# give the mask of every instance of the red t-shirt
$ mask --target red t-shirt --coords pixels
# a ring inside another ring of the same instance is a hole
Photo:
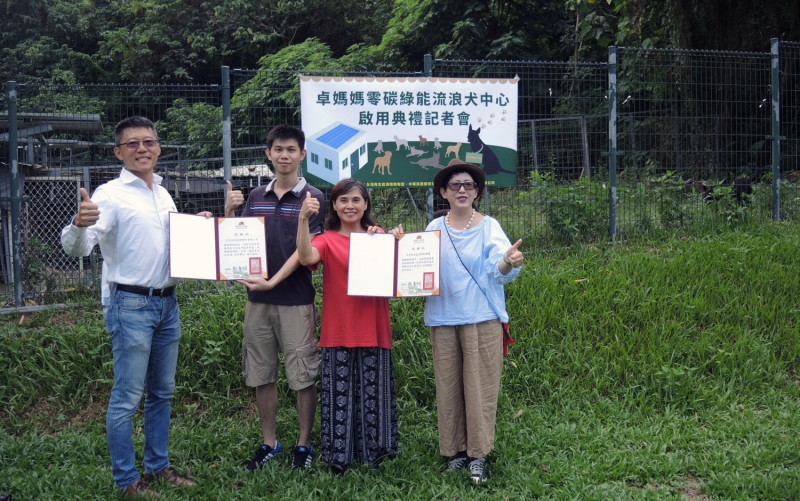
[[[378,297],[347,296],[347,282],[349,262],[349,237],[334,231],[326,231],[312,239],[312,246],[318,249],[323,267],[323,299],[321,330],[319,346],[324,348],[339,347],[376,347],[391,349],[391,328],[388,298]]]

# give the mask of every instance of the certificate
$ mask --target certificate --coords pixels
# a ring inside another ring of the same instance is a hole
[[[348,295],[359,296],[400,297],[431,296],[439,295],[440,250],[440,231],[415,232],[402,234],[400,239],[396,239],[392,234],[351,233],[348,280]]]
[[[255,217],[209,218],[202,216],[172,212],[170,216],[169,230],[170,246],[170,277],[175,278],[185,278],[207,280],[227,280],[247,278],[267,278],[265,223],[263,217]]]

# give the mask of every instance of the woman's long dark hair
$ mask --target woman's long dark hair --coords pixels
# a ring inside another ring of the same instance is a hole
[[[365,185],[359,181],[352,178],[347,178],[339,181],[332,189],[329,199],[329,209],[327,212],[325,224],[326,229],[335,231],[341,228],[341,221],[333,206],[338,197],[346,194],[355,189],[359,191],[362,197],[366,201],[367,205],[366,209],[361,219],[360,223],[363,229],[367,230],[369,226],[373,226],[374,222],[371,218],[371,201],[369,193]]]

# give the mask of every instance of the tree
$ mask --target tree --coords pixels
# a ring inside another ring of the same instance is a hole
[[[157,127],[161,140],[172,143],[188,145],[186,155],[190,158],[203,158],[220,156],[222,149],[222,132],[220,128],[209,126],[213,124],[219,124],[222,120],[222,108],[205,103],[190,104],[186,99],[181,98],[174,101],[166,113],[166,120],[158,122]],[[203,163],[201,168],[206,167]]]
[[[270,128],[281,122],[298,123],[300,99],[298,73],[302,71],[316,71],[335,72],[340,69],[339,63],[333,58],[330,47],[313,38],[288,47],[275,54],[264,56],[259,62],[259,69],[268,71],[259,71],[250,79],[236,90],[231,100],[232,121],[236,124],[234,138],[238,144],[262,144],[266,133]]]
[[[562,3],[556,1],[472,0],[396,0],[393,15],[379,48],[372,51],[381,57],[383,66],[390,66],[397,70],[421,69],[424,54],[430,53],[439,58],[464,59],[543,59],[563,56],[564,52],[558,43],[565,26]]]
[[[94,17],[98,9],[95,5],[103,2],[53,0],[49,2],[42,0],[6,0],[3,14],[0,18],[0,77],[1,81],[15,80],[21,83],[48,82],[94,81],[98,73],[91,58],[96,45],[97,30],[102,30],[104,25]]]
[[[686,0],[673,0],[667,3],[669,16],[674,27],[672,40],[679,48],[748,51],[769,51],[768,39],[776,37],[786,40],[800,40],[800,1],[765,0],[760,2],[736,2],[728,0],[705,0],[701,2],[694,2]]]
[[[23,83],[76,81],[86,83],[219,83],[220,66],[255,68],[260,58],[312,39],[326,46],[331,57],[347,67],[375,71],[420,71],[425,53],[448,59],[556,60],[605,61],[609,45],[673,48],[767,51],[769,37],[800,41],[800,1],[768,0],[756,3],[721,0],[565,0],[354,0],[4,0],[0,17],[0,79]]]

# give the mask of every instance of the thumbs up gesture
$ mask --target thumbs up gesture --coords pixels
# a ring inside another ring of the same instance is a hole
[[[79,190],[81,201],[79,205],[79,211],[73,219],[73,224],[78,227],[87,227],[95,224],[99,218],[100,212],[97,205],[91,199],[86,189],[81,187]]]
[[[313,215],[318,214],[320,209],[320,202],[315,198],[307,190],[305,200],[304,200],[301,208],[299,217],[305,220],[309,219]]]
[[[522,239],[520,239],[512,245],[506,252],[503,259],[506,263],[515,268],[521,267],[524,261],[524,255],[519,249],[522,243]]]
[[[235,214],[235,209],[240,206],[244,203],[244,197],[241,190],[233,190],[232,184],[230,180],[227,180],[227,188],[224,207],[226,217],[231,217]]]

